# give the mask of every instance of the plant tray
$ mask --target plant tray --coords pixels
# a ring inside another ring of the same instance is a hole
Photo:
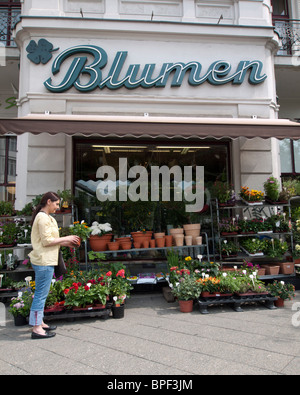
[[[246,250],[246,249],[241,246],[240,248],[249,256],[253,257],[264,256],[264,253],[263,252],[251,253]]]
[[[253,202],[255,201],[251,202],[247,201],[242,198],[241,197],[241,201],[247,205],[249,206],[262,205],[263,205],[263,201],[257,201]]]
[[[44,318],[48,321],[60,319],[73,320],[76,318],[84,318],[91,317],[96,318],[94,317],[104,318],[104,319],[108,318],[111,312],[111,308],[105,307],[107,308],[88,308],[84,310],[80,310],[76,311],[72,310],[68,310],[52,312],[47,312],[47,309],[44,313]]]
[[[207,311],[208,306],[213,305],[219,305],[228,304],[232,307],[234,311],[239,312],[243,312],[243,309],[241,308],[241,304],[254,303],[262,303],[266,308],[271,309],[276,309],[273,302],[278,299],[269,294],[263,293],[261,294],[245,294],[244,296],[232,295],[234,296],[214,297],[204,298],[200,297],[197,301],[199,308],[201,314],[208,314],[208,309]]]

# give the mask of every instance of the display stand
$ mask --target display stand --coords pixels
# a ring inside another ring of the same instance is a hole
[[[274,305],[274,301],[277,300],[277,297],[274,297],[269,294],[257,294],[240,296],[236,295],[226,296],[222,296],[220,293],[220,296],[205,297],[205,298],[200,297],[197,301],[199,308],[201,314],[208,314],[208,306],[230,305],[234,311],[239,312],[243,312],[243,309],[241,307],[242,304],[259,303],[263,304],[266,308],[271,309],[277,309]]]

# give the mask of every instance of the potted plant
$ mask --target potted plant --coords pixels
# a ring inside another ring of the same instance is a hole
[[[27,325],[27,318],[29,315],[32,302],[33,294],[29,291],[25,291],[23,292],[19,292],[17,297],[12,298],[10,304],[9,311],[13,316],[15,325],[18,326]]]
[[[279,281],[275,280],[274,282],[268,285],[268,289],[272,296],[274,296],[278,297],[278,300],[274,302],[275,306],[278,307],[283,307],[284,305],[284,301],[287,299],[291,300],[295,295],[295,288],[293,284],[286,283],[283,281]]]
[[[81,241],[86,241],[87,239],[90,235],[91,231],[90,229],[84,221],[78,222],[80,221],[76,221],[71,225],[69,227],[69,233],[73,235],[78,235],[76,236],[80,237]]]
[[[233,257],[237,256],[237,254],[239,250],[240,249],[238,245],[233,242],[234,241],[223,240],[223,241],[221,244],[221,254],[223,258]]]
[[[244,268],[241,272],[236,274],[236,281],[237,289],[236,293],[240,296],[248,296],[254,294],[268,294],[268,291],[264,283],[257,278],[256,272],[251,273],[247,272]]]
[[[274,177],[272,176],[267,179],[267,180],[264,184],[265,198],[267,201],[273,203],[273,202],[277,202],[279,197],[280,191],[280,184],[278,180]]]
[[[273,239],[268,239],[264,240],[264,244],[263,251],[265,255],[274,258],[282,258],[284,255],[288,250],[288,244],[287,242],[282,240],[283,239],[275,239],[271,238]]]
[[[262,241],[258,238],[254,237],[255,238],[248,238],[240,241],[241,248],[245,251],[247,255],[252,256],[262,256],[263,254],[263,250],[264,242]]]
[[[15,244],[17,236],[17,227],[15,222],[13,221],[8,221],[10,222],[6,222],[0,226],[0,239],[2,246],[12,246]]]
[[[101,224],[96,221],[94,221],[89,229],[90,233],[89,240],[90,245],[92,250],[97,251],[103,251],[107,250],[108,246],[108,242],[110,242],[112,238],[112,229],[110,224],[109,223]]]
[[[242,187],[240,192],[240,196],[243,201],[247,204],[249,205],[262,204],[263,199],[264,197],[264,193],[261,191],[256,190],[252,189],[250,191],[248,187]]]
[[[222,235],[226,235],[231,234],[231,235],[236,234],[238,234],[239,228],[238,223],[237,223],[235,218],[231,218],[229,219],[221,219],[221,221],[219,223],[219,228]]]
[[[0,201],[0,216],[13,216],[15,213],[14,207],[12,203],[7,201]]]
[[[212,189],[212,193],[213,197],[217,199],[218,201],[219,206],[233,206],[235,203],[235,198],[232,184],[227,183],[229,182],[224,182],[217,180],[213,185]]]
[[[173,295],[179,300],[180,311],[185,313],[193,311],[193,303],[194,299],[198,298],[200,294],[201,290],[199,282],[196,281],[196,278],[193,273],[186,269],[181,269],[181,273],[177,283],[170,284]]]
[[[202,278],[201,278],[196,281],[199,283],[201,293],[201,297],[207,297],[216,296],[216,295],[220,290],[220,279],[214,276],[210,276],[209,274],[202,273]]]
[[[74,199],[74,197],[70,189],[65,189],[67,190],[61,190],[63,191],[58,190],[57,193],[61,200],[60,204],[61,206],[61,211],[66,212],[71,212],[71,208],[70,207]]]

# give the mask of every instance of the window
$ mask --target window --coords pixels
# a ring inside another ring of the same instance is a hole
[[[273,13],[273,17],[277,19],[282,18],[287,18],[289,17],[288,6],[288,1],[286,0],[272,0]]]
[[[198,215],[199,220],[199,213],[186,214],[184,201],[174,201],[175,185],[183,185],[183,182],[179,184],[171,176],[169,201],[153,202],[150,195],[147,202],[133,202],[129,199],[122,201],[100,203],[96,196],[96,190],[100,180],[96,178],[97,169],[105,164],[115,169],[117,185],[120,185],[119,177],[119,170],[120,158],[126,159],[128,173],[129,169],[136,165],[144,166],[148,173],[148,180],[147,189],[149,193],[151,188],[150,175],[152,166],[165,166],[169,169],[178,165],[184,175],[183,166],[190,166],[194,169],[198,166],[204,166],[204,185],[207,192],[220,174],[222,179],[229,180],[229,143],[215,142],[210,141],[189,143],[185,141],[143,141],[137,140],[130,142],[122,140],[114,141],[79,139],[74,139],[74,185],[75,195],[79,197],[78,202],[79,219],[83,219],[90,223],[95,220],[99,222],[109,222],[119,234],[127,234],[131,231],[146,228],[156,230],[165,229],[169,223],[175,226],[187,223],[189,215]],[[128,178],[127,186],[134,181]],[[210,199],[208,191],[205,199]],[[192,182],[191,188],[196,184]]]
[[[288,139],[284,140],[280,141],[280,148],[281,168],[281,172],[283,176],[300,176],[300,141],[295,141]]]
[[[8,0],[4,1],[0,0],[0,44],[3,43],[7,47],[15,47],[16,45],[12,37],[12,30],[14,26],[21,11],[21,5],[20,1]]]
[[[16,156],[17,148],[16,150],[17,141],[17,137],[0,137],[0,200],[5,201],[10,201],[14,204],[15,196],[16,167]]]

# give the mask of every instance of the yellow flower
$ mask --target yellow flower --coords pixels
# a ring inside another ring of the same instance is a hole
[[[185,258],[185,261],[191,261],[193,259],[189,256]]]

